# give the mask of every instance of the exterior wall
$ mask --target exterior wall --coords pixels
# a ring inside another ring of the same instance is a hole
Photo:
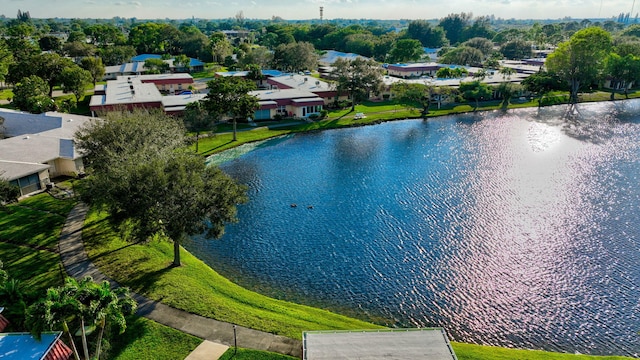
[[[162,108],[162,102],[151,102],[147,103],[135,103],[119,104],[109,105],[93,106],[89,108],[93,112],[110,111],[126,109],[126,110],[131,111],[138,108]]]
[[[613,79],[606,79],[603,85],[603,88],[615,90],[624,90],[625,88],[625,83],[622,81],[617,80]],[[628,88],[634,87],[633,86],[634,82],[630,82],[632,83],[628,84]]]
[[[75,176],[80,173],[85,171],[84,170],[83,164],[81,159],[72,160],[68,159],[59,158],[47,163],[51,166],[50,171],[50,175],[52,179],[59,176]]]
[[[322,110],[322,105],[314,105],[304,106],[300,105],[302,106],[289,106],[290,110],[294,115],[295,117],[302,118],[308,118],[310,115],[315,114],[319,114]]]
[[[160,91],[166,91],[170,93],[174,93],[177,91],[182,91],[188,89],[189,85],[185,85],[184,83],[178,83],[176,84],[156,84],[156,85]]]
[[[392,76],[405,78],[408,77],[417,77],[425,75],[431,76],[435,76],[438,69],[438,66],[428,67],[418,67],[412,68],[400,67],[396,67],[388,66],[388,75]]]

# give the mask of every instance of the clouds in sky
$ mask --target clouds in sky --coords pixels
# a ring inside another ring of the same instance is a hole
[[[371,19],[430,19],[443,17],[450,13],[471,12],[476,16],[489,15],[505,18],[532,19],[555,19],[567,16],[575,18],[608,18],[631,11],[633,0],[608,0],[605,7],[601,5],[604,0],[451,0],[446,2],[431,0],[234,0],[230,2],[219,0],[137,0],[87,0],[83,1],[71,0],[5,0],[0,13],[8,17],[15,17],[18,10],[29,11],[32,16],[38,18],[60,17],[67,18],[110,18],[116,16],[128,18],[133,17],[142,19],[161,18],[170,18],[181,19],[190,17],[219,19],[232,17],[241,10],[245,17],[267,19],[273,16],[279,16],[285,19],[311,19],[319,17],[319,7],[324,6],[324,19],[342,18]]]

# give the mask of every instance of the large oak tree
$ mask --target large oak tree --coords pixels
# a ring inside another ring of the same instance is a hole
[[[355,104],[368,98],[370,94],[378,92],[383,83],[382,80],[382,68],[379,64],[372,60],[367,60],[359,57],[352,60],[340,59],[336,60],[334,64],[334,75],[337,80],[337,87],[338,93],[348,93],[352,101],[352,111],[355,110]]]
[[[604,69],[604,62],[612,46],[611,35],[606,31],[598,27],[591,27],[577,31],[568,41],[560,43],[555,51],[549,55],[545,65],[549,72],[557,74],[560,78],[568,83],[570,87],[570,103],[575,104],[578,100],[578,93],[582,88],[590,85],[598,80]]]
[[[179,121],[161,113],[141,110],[132,113],[110,113],[104,121],[97,121],[79,131],[76,136],[79,147],[85,154],[89,167],[89,175],[81,188],[82,197],[93,204],[105,206],[114,220],[129,225],[128,230],[133,232],[137,240],[144,240],[156,234],[163,234],[174,243],[174,266],[180,266],[180,244],[188,235],[203,234],[210,239],[223,235],[225,223],[236,221],[236,205],[246,201],[245,187],[238,184],[215,166],[206,166],[203,158],[185,150],[186,139],[184,128]]]

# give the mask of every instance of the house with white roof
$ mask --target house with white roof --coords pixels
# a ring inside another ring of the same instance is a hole
[[[272,90],[261,90],[248,93],[258,98],[260,107],[254,114],[254,120],[263,120],[272,119],[278,115],[285,117],[289,117],[306,118],[313,114],[318,114],[323,110],[324,100],[312,92],[296,89],[276,89]]]
[[[94,94],[91,98],[89,107],[93,115],[99,112],[111,111],[119,109],[131,110],[137,108],[160,108],[169,113],[177,113],[182,112],[189,102],[201,100],[204,96],[196,94],[174,95],[187,90],[194,82],[191,75],[182,73],[174,74],[154,74],[135,76],[120,76],[114,80],[107,81],[107,85],[97,85],[94,90]],[[170,94],[163,97],[163,93]]]
[[[84,172],[84,166],[81,153],[77,149],[74,140],[75,133],[92,118],[78,115],[53,112],[42,114],[37,114],[24,113],[0,108],[0,115],[4,120],[5,134],[8,138],[0,140],[0,176],[20,188],[21,196],[36,192],[45,188],[51,179],[61,176],[75,176]]]

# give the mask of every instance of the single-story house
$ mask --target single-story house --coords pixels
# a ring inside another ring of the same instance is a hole
[[[256,82],[259,90],[286,90],[295,89],[310,92],[323,99],[325,105],[335,102],[338,93],[334,86],[320,79],[301,73],[283,73],[277,70],[262,70],[265,79]],[[235,71],[231,72],[222,72],[216,73],[216,76],[223,77],[235,76],[236,77],[245,77],[250,73],[247,71]],[[347,95],[343,94],[337,99],[341,101],[347,99]]]
[[[110,66],[105,66],[105,74],[103,77],[104,80],[114,80],[121,76],[136,76],[144,74],[147,70],[144,65],[144,61],[140,62],[131,62],[123,64]]]
[[[335,101],[338,93],[334,86],[324,81],[308,75],[292,74],[284,74],[280,76],[267,78],[267,83],[270,89],[294,89],[306,91],[316,94],[319,97],[323,99],[325,106]],[[347,94],[340,96],[339,100],[347,100]]]
[[[318,60],[319,66],[329,66],[339,59],[352,60],[357,58],[361,58],[366,60],[370,59],[366,57],[358,54],[352,53],[346,53],[338,51],[332,50],[327,50],[323,55],[322,54]]]
[[[137,108],[162,108],[165,112],[173,114],[182,112],[188,103],[202,99],[205,95],[192,94],[180,95],[181,92],[187,90],[194,82],[191,75],[182,73],[174,74],[155,74],[135,76],[121,76],[114,80],[107,81],[107,85],[96,85],[90,101],[90,109],[95,117],[96,112],[112,111],[119,109],[131,110]],[[171,94],[163,97],[162,92]]]
[[[253,91],[248,94],[258,97],[260,108],[254,114],[253,120],[265,120],[274,118],[277,115],[288,117],[307,118],[313,114],[318,114],[323,110],[324,100],[311,92],[295,89],[277,89],[275,90],[265,90]]]
[[[107,81],[106,86],[97,87],[94,91],[94,95],[91,98],[89,108],[94,116],[96,112],[111,111],[121,109],[131,110],[137,108],[162,108],[162,95],[154,83],[143,83],[139,77],[130,76],[132,77],[119,77],[115,80]]]
[[[0,359],[7,360],[22,360],[26,359],[37,360],[68,360],[74,352],[60,339],[62,332],[46,332],[41,334],[41,339],[37,340],[34,336],[29,333],[0,333]]]
[[[407,78],[425,76],[435,76],[437,71],[442,67],[440,64],[433,62],[429,63],[409,63],[389,64],[387,67],[388,75],[401,78]]]
[[[196,71],[194,72],[204,71],[205,63],[197,59],[189,58],[190,60],[189,68],[179,67],[174,66],[174,59],[172,58],[170,59],[165,59],[165,62],[169,63],[171,72],[181,72]],[[141,54],[133,57],[131,60],[133,62],[140,62],[144,63],[148,59],[162,59],[162,56],[157,54]]]
[[[38,115],[8,110],[0,108],[0,115],[4,120],[5,134],[8,138],[0,140],[0,176],[19,187],[22,196],[44,189],[51,179],[61,176],[74,176],[84,172],[84,166],[81,155],[75,145],[74,137],[79,128],[88,122],[91,118],[78,115],[53,112]]]

